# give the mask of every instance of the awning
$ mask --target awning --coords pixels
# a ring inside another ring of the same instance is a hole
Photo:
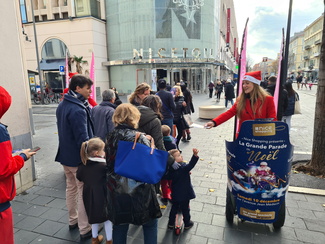
[[[52,71],[59,70],[59,66],[65,66],[65,59],[50,59],[44,60],[43,58],[40,63],[40,69],[43,70],[48,71]]]

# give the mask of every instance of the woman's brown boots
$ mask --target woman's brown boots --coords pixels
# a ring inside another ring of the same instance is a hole
[[[103,240],[103,235],[99,235],[95,238],[92,238],[92,240],[91,244],[100,244]]]

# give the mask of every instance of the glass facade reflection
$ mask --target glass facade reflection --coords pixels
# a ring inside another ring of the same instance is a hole
[[[109,61],[105,64],[109,69],[111,84],[126,93],[133,90],[137,84],[145,81],[150,84],[157,78],[166,78],[172,86],[181,80],[187,81],[193,89],[203,90],[214,76],[220,59],[218,50],[219,42],[219,1],[213,0],[198,1],[156,0],[144,0],[140,1],[124,0],[108,0],[106,5],[108,54]]]

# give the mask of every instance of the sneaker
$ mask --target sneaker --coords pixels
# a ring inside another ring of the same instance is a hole
[[[187,224],[185,224],[184,229],[191,229],[189,228],[193,227],[194,223],[193,221],[189,221],[189,223]]]
[[[182,138],[181,141],[183,142],[187,142],[189,141],[185,138]]]
[[[189,134],[188,133],[187,138],[188,141],[191,140],[191,135]]]

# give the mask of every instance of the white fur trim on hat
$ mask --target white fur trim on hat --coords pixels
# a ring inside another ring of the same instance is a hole
[[[261,81],[257,79],[252,76],[248,75],[245,75],[243,78],[243,80],[246,80],[256,84],[260,85]]]

